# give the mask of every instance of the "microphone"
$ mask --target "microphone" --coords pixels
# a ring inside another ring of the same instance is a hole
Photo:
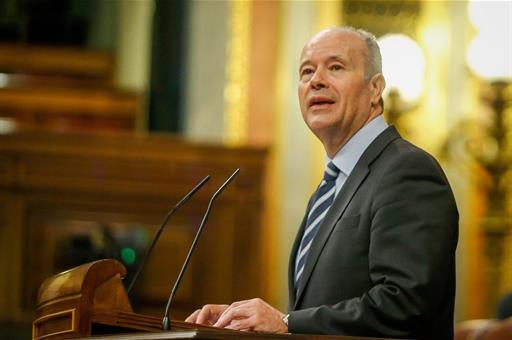
[[[162,327],[164,331],[170,330],[170,307],[178,287],[185,272],[187,268],[192,254],[196,246],[198,240],[204,228],[206,222],[210,213],[213,203],[216,199],[223,191],[232,180],[237,176],[241,169],[237,168],[232,174],[220,187],[212,196],[210,200],[207,208],[193,242],[176,281],[173,287],[167,303],[164,315],[162,322]]]
[[[149,248],[146,252],[144,257],[139,266],[137,271],[132,280],[127,290],[128,296],[142,270],[145,266],[148,259],[152,252],[154,247],[160,236],[165,226],[174,212],[189,200],[210,178],[210,175],[208,175],[200,182],[187,194],[171,209],[165,217],[155,237],[152,242],[151,246]]]

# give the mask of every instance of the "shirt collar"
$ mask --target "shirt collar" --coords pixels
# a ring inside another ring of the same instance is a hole
[[[375,138],[385,130],[388,126],[383,117],[379,115],[355,133],[352,137],[336,154],[332,160],[326,157],[326,163],[331,161],[348,177],[352,171],[360,157]]]

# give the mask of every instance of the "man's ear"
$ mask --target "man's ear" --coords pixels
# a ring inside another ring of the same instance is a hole
[[[371,98],[371,102],[372,106],[377,106],[382,95],[384,89],[386,85],[385,79],[381,73],[376,73],[370,80]]]

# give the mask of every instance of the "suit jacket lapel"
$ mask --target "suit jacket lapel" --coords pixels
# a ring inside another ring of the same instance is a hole
[[[321,224],[309,251],[302,277],[299,284],[297,296],[290,299],[290,305],[295,309],[302,296],[319,256],[325,245],[336,223],[342,216],[346,208],[354,195],[370,171],[370,165],[391,141],[400,137],[395,128],[390,126],[376,138],[365,151],[357,163],[353,170],[335,199],[324,220]],[[295,241],[292,255],[290,259],[289,278],[291,282],[290,290],[291,288],[290,298],[293,294],[293,272],[295,255],[301,239],[305,222],[305,218],[302,223],[299,235]]]

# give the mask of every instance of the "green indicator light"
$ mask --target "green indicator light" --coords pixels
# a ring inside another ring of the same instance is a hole
[[[133,248],[123,248],[121,251],[121,257],[122,261],[128,265],[130,265],[134,263],[136,258],[136,254]]]

